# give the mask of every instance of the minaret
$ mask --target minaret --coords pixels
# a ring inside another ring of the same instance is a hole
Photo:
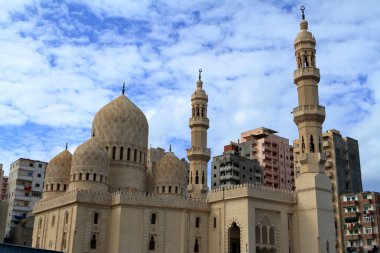
[[[197,87],[191,97],[192,109],[192,116],[189,120],[189,126],[191,130],[191,148],[187,150],[187,155],[190,162],[190,169],[188,187],[188,192],[191,198],[199,198],[205,196],[208,190],[207,183],[207,164],[210,158],[210,149],[207,148],[207,130],[209,127],[209,120],[207,117],[207,109],[208,97],[202,87],[203,83],[201,79],[201,74],[202,70],[200,68],[199,73],[199,79],[197,82]]]
[[[336,241],[331,188],[331,184],[329,178],[324,173],[325,156],[323,151],[322,138],[322,127],[325,117],[325,108],[319,104],[318,89],[318,83],[320,79],[320,74],[319,70],[316,66],[316,41],[313,35],[308,30],[308,23],[305,19],[304,11],[305,9],[302,5],[302,19],[300,23],[301,30],[298,34],[294,42],[297,65],[297,70],[294,71],[294,82],[297,86],[299,106],[293,109],[294,121],[298,127],[299,137],[300,153],[297,158],[300,165],[300,174],[295,180],[297,196],[298,201],[296,210],[297,212],[296,216],[298,228],[295,236],[299,247],[296,252],[301,253],[307,252],[312,253],[328,253],[337,252],[335,247]]]

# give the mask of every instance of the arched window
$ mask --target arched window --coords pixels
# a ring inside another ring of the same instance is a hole
[[[117,147],[113,146],[112,151],[112,159],[114,160],[116,156],[116,148]]]
[[[60,184],[57,184],[57,191],[60,191]]]
[[[45,189],[47,192],[48,188],[48,184],[46,184]]]
[[[175,186],[175,192],[177,195],[178,191],[178,186]]]
[[[91,238],[90,248],[92,249],[96,249],[97,245],[97,241],[96,236],[94,233]]]
[[[217,218],[215,217],[213,217],[213,228],[216,228],[217,226]]]
[[[129,147],[127,150],[127,160],[129,161],[130,160],[130,156],[131,150]]]
[[[100,182],[103,182],[103,175],[100,175]]]
[[[190,172],[190,184],[192,184],[192,172]]]
[[[93,181],[96,181],[96,173],[94,173],[93,176]]]
[[[262,229],[262,244],[268,244],[268,237],[267,230],[266,226],[263,226]]]
[[[275,234],[274,229],[272,226],[269,230],[269,244],[271,245],[275,245]]]
[[[169,186],[169,188],[168,192],[171,193],[171,186]]]
[[[108,145],[107,147],[106,145],[106,150],[108,151],[109,149]],[[107,152],[107,153],[108,153],[108,152]]]
[[[200,224],[200,217],[196,217],[195,227],[198,228],[199,228]]]
[[[94,215],[93,223],[96,224],[98,224],[99,217],[99,213],[97,212],[95,212]]]
[[[142,163],[142,151],[140,151],[139,160],[140,163]]]
[[[199,182],[198,170],[197,172],[196,170],[195,184],[198,184]]]
[[[136,162],[137,160],[137,151],[138,150],[134,149],[134,160],[132,161]]]
[[[122,146],[120,149],[120,160],[123,160],[123,154],[124,150]]]
[[[152,236],[150,237],[149,246],[149,250],[155,250],[155,240],[154,236]]]
[[[67,190],[67,186],[68,185],[64,184],[63,189],[65,192]]]
[[[86,180],[89,180],[89,173],[86,173]]]
[[[69,217],[69,213],[67,211],[65,214],[65,220],[64,218],[65,224],[68,224]]]
[[[50,185],[50,189],[52,192],[53,188],[53,184]]]
[[[53,227],[55,223],[55,216],[53,215],[51,223],[51,227]]]
[[[165,186],[162,186],[162,193],[165,193]]]
[[[82,173],[80,173],[79,176],[79,180],[83,180],[82,175]]]
[[[205,184],[205,179],[204,170],[202,173],[202,184]]]
[[[310,135],[310,152],[313,153],[315,152],[314,143],[313,137],[314,136]]]
[[[255,229],[255,234],[256,234],[255,236],[256,240],[256,244],[260,244],[261,242],[261,238],[260,234],[261,230],[260,232],[260,227],[257,225]]]
[[[151,221],[150,221],[152,225],[155,225],[156,223],[156,213],[152,213],[151,216]]]
[[[194,251],[195,253],[199,252],[199,245],[198,238],[196,238],[195,241],[194,247]]]

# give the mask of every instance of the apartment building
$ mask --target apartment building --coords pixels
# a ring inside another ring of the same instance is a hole
[[[294,178],[293,148],[289,143],[289,139],[276,135],[276,131],[263,127],[258,128],[241,133],[241,146],[246,148],[244,156],[248,156],[248,151],[250,157],[255,160],[258,161],[263,171],[263,184],[272,187],[293,190],[295,189]]]
[[[35,202],[41,199],[44,185],[43,186],[44,181],[45,171],[47,163],[45,162],[22,158],[20,158],[11,164],[8,182],[8,191],[7,195],[8,207],[8,212],[5,233],[5,237],[16,244],[24,244],[24,242],[30,240],[23,240],[20,242],[14,240],[17,238],[12,238],[12,230],[15,230],[21,222],[31,217],[33,208]]]
[[[342,226],[344,249],[343,247],[343,252],[378,252],[380,240],[379,229],[379,217],[380,193],[376,192],[361,192],[354,194],[350,193],[342,194],[340,199],[341,203],[341,209],[343,225]]]
[[[262,172],[259,163],[254,160],[241,156],[237,154],[228,153],[228,152],[230,148],[238,149],[238,145],[231,144],[224,147],[227,151],[225,151],[223,155],[217,156],[213,158],[211,165],[211,189],[216,188],[221,186],[242,184],[245,183],[262,183]]]

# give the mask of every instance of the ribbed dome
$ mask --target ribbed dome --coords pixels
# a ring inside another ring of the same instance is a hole
[[[143,112],[124,95],[121,95],[98,111],[94,119],[92,128],[93,135],[103,144],[121,146],[135,146],[139,148],[147,148],[148,140],[148,122]]]
[[[181,188],[186,189],[186,168],[184,162],[179,160],[172,152],[169,152],[159,160],[156,167],[156,186],[159,187],[166,186],[166,193],[169,188],[167,187],[172,187],[173,189],[170,193],[175,193],[174,187],[178,186],[180,190]]]
[[[72,155],[68,150],[64,150],[53,158],[51,160],[48,164],[46,169],[45,180],[46,181],[48,181],[56,179],[64,179],[68,182],[70,177],[70,172],[72,159]]]
[[[96,173],[97,172],[102,174],[107,175],[109,164],[108,154],[106,149],[94,138],[91,139],[84,143],[79,146],[75,151],[73,156],[71,174],[75,172],[92,172]]]

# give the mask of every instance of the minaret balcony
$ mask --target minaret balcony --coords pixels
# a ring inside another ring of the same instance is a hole
[[[193,147],[189,149],[187,149],[187,156],[190,161],[193,160],[197,159],[204,160],[208,161],[210,158],[211,154],[211,150],[208,148]]]
[[[209,120],[208,118],[200,117],[193,117],[189,119],[189,126],[206,126],[208,129],[209,125]]]
[[[315,120],[321,122],[323,122],[325,118],[325,107],[318,105],[305,105],[294,108],[292,113],[296,124],[299,122],[307,120]]]
[[[315,79],[318,83],[320,79],[320,71],[318,68],[312,67],[302,67],[304,68],[300,68],[294,71],[294,82],[297,84],[298,81],[304,78],[310,78]]]

